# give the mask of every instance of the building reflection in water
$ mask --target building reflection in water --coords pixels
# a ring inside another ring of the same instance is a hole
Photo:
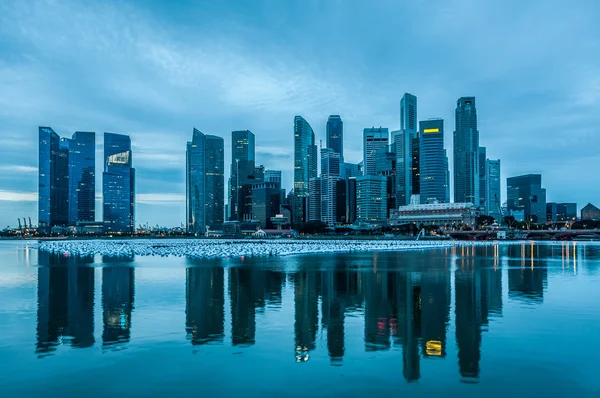
[[[39,261],[37,294],[38,298],[37,319],[37,334],[36,353],[40,356],[51,355],[60,344],[68,344],[74,347],[84,348],[92,346],[95,342],[94,335],[94,269],[88,265],[93,263],[93,257],[69,257],[40,251],[38,261]]]
[[[510,261],[508,269],[508,292],[510,298],[522,301],[528,303],[538,304],[543,302],[543,295],[547,285],[547,265],[542,262],[541,258],[546,259],[552,257],[555,247],[543,245],[524,244],[508,246],[507,249],[509,258],[518,260]],[[561,253],[563,259],[567,257],[571,254],[567,245],[567,250]],[[561,249],[566,246],[561,245]]]
[[[300,271],[292,275],[294,287],[294,299],[295,315],[294,320],[295,348],[295,357],[297,362],[304,362],[309,360],[310,356],[310,352],[316,348],[315,344],[318,327],[319,311],[318,307],[319,295],[319,271]]]
[[[133,257],[127,257],[109,258],[105,257],[103,260],[104,266],[102,270],[102,300],[103,328],[102,337],[103,349],[117,350],[125,348],[125,344],[129,342],[131,337],[131,320],[134,307],[135,283],[135,269],[127,264],[133,262]]]
[[[193,345],[199,345],[214,342],[222,342],[224,337],[225,306],[224,291],[224,269],[221,267],[206,267],[199,266],[186,269],[186,332]]]

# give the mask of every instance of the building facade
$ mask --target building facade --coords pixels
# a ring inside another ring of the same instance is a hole
[[[365,128],[363,131],[363,154],[364,170],[363,168],[364,175],[376,175],[376,170],[375,166],[376,162],[376,154],[378,149],[388,146],[389,136],[388,128],[381,128],[383,127],[376,128],[372,128]]]
[[[455,130],[453,136],[454,162],[454,203],[472,203],[477,205],[480,199],[479,190],[479,132],[477,128],[477,115],[475,101],[475,97],[462,97],[458,99],[455,114]]]
[[[436,201],[441,203],[445,202],[446,196],[446,165],[444,145],[444,123],[443,119],[434,119],[419,122],[420,133],[419,137],[420,175],[420,200],[422,204],[429,203]]]
[[[356,178],[356,221],[372,225],[384,225],[387,221],[387,207],[386,198],[387,180],[385,176],[366,175],[361,177]]]
[[[281,198],[280,189],[278,183],[265,181],[252,185],[252,206],[254,218],[259,222],[262,229],[272,229],[276,227],[270,219],[273,218],[278,214],[280,214]]]
[[[600,208],[599,208],[594,205],[590,203],[589,203],[581,209],[581,219],[584,220],[596,220],[600,219]]]
[[[577,221],[577,203],[564,203],[548,202],[546,205],[546,219],[548,222],[571,223]]]
[[[135,228],[135,170],[132,166],[132,159],[131,140],[129,136],[109,133],[104,133],[104,161],[103,184],[103,219],[104,227],[106,232],[122,233],[133,233]]]
[[[292,214],[292,224],[294,225],[305,222],[309,220],[307,209],[307,200],[309,192],[309,179],[317,177],[317,149],[314,132],[309,123],[302,116],[295,116],[294,123],[294,196]]]
[[[72,138],[68,140],[69,154],[69,225],[75,225],[78,223],[89,223],[95,221],[95,132],[82,132],[78,131],[73,134]]]
[[[318,177],[314,177],[309,180],[309,190],[307,198],[308,210],[308,221],[321,221],[321,203],[322,199],[321,184],[321,178]]]
[[[329,225],[329,226],[333,226],[337,219],[337,208],[336,204],[337,196],[337,182],[340,178],[340,171],[341,163],[340,154],[329,148],[321,148],[321,211],[320,220]]]
[[[422,225],[425,226],[434,225],[445,229],[456,228],[462,225],[474,226],[478,213],[476,207],[470,203],[435,203],[433,204],[423,204],[403,206],[391,212],[390,219],[390,225],[395,226],[399,226],[409,224],[415,224],[419,229]]]
[[[483,213],[487,215],[488,211],[486,206],[487,204],[487,169],[486,165],[487,155],[487,151],[486,147],[479,147],[478,154],[479,178],[479,202],[476,204]]]
[[[486,204],[485,208],[488,215],[494,218],[498,223],[502,223],[502,215],[501,178],[501,163],[499,159],[497,160],[486,159]]]
[[[527,222],[538,223],[544,223],[546,220],[546,190],[542,187],[541,174],[528,174],[507,179],[507,209],[510,215],[518,214],[523,211],[523,220]]]
[[[416,135],[413,131],[401,129],[391,133],[392,137],[392,149],[395,154],[395,179],[396,177],[395,188],[396,206],[404,205],[408,203],[413,192],[414,169],[413,146]]]
[[[235,221],[243,221],[251,217],[252,210],[251,207],[251,187],[255,182],[255,136],[250,130],[242,130],[240,131],[232,131],[232,146],[229,201],[230,206],[230,220]]]

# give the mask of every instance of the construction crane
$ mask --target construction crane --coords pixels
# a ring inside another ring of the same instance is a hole
[[[22,226],[20,218],[18,218],[19,231],[20,230],[22,230]]]
[[[33,229],[32,222],[31,223],[31,219],[32,218],[28,217],[29,221],[29,228],[32,229]]]

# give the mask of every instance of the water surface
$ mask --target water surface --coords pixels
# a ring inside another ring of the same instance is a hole
[[[87,397],[272,396],[309,397],[418,396],[514,397],[549,396],[599,397],[597,348],[600,331],[600,244],[591,243],[527,243],[511,246],[462,247],[421,252],[387,252],[209,260],[168,257],[109,258],[50,255],[27,246],[25,242],[0,242],[0,389],[3,397]]]

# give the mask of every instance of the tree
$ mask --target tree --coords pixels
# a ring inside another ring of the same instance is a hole
[[[495,219],[492,217],[488,215],[479,215],[476,219],[476,226],[481,227],[488,225],[492,226],[491,225],[495,222]]]
[[[503,224],[508,226],[509,228],[513,228],[516,226],[516,222],[514,216],[505,216],[503,219]]]

